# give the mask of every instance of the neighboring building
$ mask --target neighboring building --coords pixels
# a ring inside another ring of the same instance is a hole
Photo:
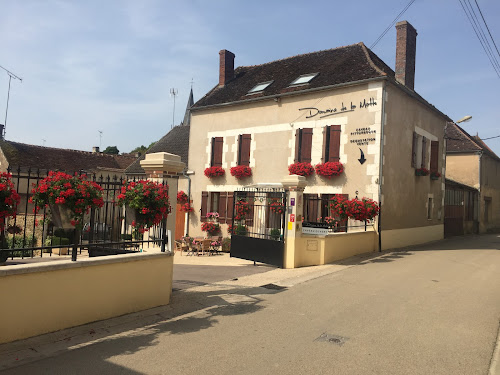
[[[467,225],[464,229],[464,233],[477,233],[496,232],[500,231],[500,158],[477,136],[471,136],[459,126],[455,124],[449,124],[446,130],[447,147],[446,148],[446,177],[454,181],[475,189],[479,192],[479,197],[474,201],[474,213],[473,220],[477,223],[470,228]]]
[[[475,233],[479,233],[478,208],[478,201],[479,193],[478,189],[457,182],[446,178],[445,183],[444,231],[445,237]]]
[[[180,125],[174,127],[142,155],[129,166],[125,172],[128,179],[146,179],[146,174],[143,168],[141,167],[140,162],[145,159],[146,154],[161,152],[165,152],[177,155],[181,157],[181,161],[186,164],[186,170],[188,165],[189,147],[191,108],[194,103],[192,89],[191,89],[184,117]],[[176,228],[175,239],[178,239],[186,234],[186,222],[188,214],[179,210],[181,205],[177,205],[176,212]],[[179,179],[178,189],[183,191],[190,195],[190,182],[189,177],[186,173],[184,178]],[[174,206],[175,196],[170,203]]]
[[[276,186],[288,172],[288,166],[295,162],[309,162],[314,165],[325,161],[341,161],[346,169],[343,174],[330,180],[314,175],[307,178],[306,196],[330,197],[334,194],[372,198],[382,202],[381,221],[381,247],[385,249],[415,244],[443,238],[444,179],[432,180],[427,176],[416,176],[415,170],[422,166],[444,175],[444,153],[443,140],[445,125],[451,120],[414,91],[416,31],[408,22],[397,23],[396,73],[362,43],[300,55],[259,65],[234,68],[234,54],[226,50],[220,51],[219,83],[192,107],[189,159],[189,169],[194,171],[192,195],[195,211],[190,218],[191,235],[201,235],[200,224],[206,211],[218,211],[227,225],[231,220],[232,192],[245,186],[256,185]],[[252,167],[252,176],[240,181],[230,175],[230,167],[244,165]],[[204,176],[204,169],[211,166],[222,166],[226,172],[225,177],[210,179]]]

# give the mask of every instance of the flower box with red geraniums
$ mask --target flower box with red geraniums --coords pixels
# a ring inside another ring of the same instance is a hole
[[[335,176],[338,176],[343,173],[344,169],[343,164],[339,162],[325,162],[327,163],[317,164],[315,167],[316,174],[327,178],[331,178]]]
[[[209,167],[204,170],[204,173],[206,177],[212,178],[217,177],[221,177],[225,175],[225,171],[222,167],[214,166],[213,167]]]
[[[187,203],[182,204],[180,208],[180,211],[183,212],[193,212],[194,210],[194,209],[189,202],[185,202]]]
[[[11,174],[7,173],[1,173],[0,176],[0,226],[3,231],[5,223],[5,217],[16,217],[17,207],[20,203],[20,197],[15,189],[14,185],[11,180]]]
[[[188,202],[188,198],[187,194],[183,191],[182,190],[177,193],[177,203],[182,204],[186,203]]]
[[[423,167],[421,168],[415,169],[415,175],[418,176],[426,176],[430,174],[429,170]]]
[[[269,206],[271,212],[278,214],[283,214],[284,212],[284,207],[283,203],[275,201],[273,202],[271,202]]]
[[[250,167],[249,166],[245,166],[241,165],[240,166],[236,166],[231,168],[230,171],[231,175],[238,179],[241,179],[252,176],[252,171]]]
[[[35,205],[35,213],[46,207],[51,207],[53,219],[55,219],[54,215],[60,212],[59,207],[68,209],[70,218],[70,224],[80,230],[83,226],[83,218],[84,214],[89,213],[90,209],[102,207],[104,203],[102,196],[102,188],[94,182],[86,181],[87,175],[74,176],[61,172],[56,172],[50,171],[47,177],[41,180],[38,185],[32,191],[32,197],[28,200]]]
[[[289,165],[288,169],[290,175],[294,175],[293,174],[302,176],[307,177],[313,174],[314,170],[313,166],[309,163],[305,162],[298,162],[293,164]]]
[[[135,210],[136,219],[132,221],[131,226],[136,229],[139,233],[143,233],[153,226],[159,224],[164,219],[166,219],[171,210],[168,193],[168,185],[146,180],[141,180],[136,182],[125,182],[121,189],[121,194],[118,195],[116,203],[121,206],[125,206]]]
[[[218,223],[212,222],[203,222],[201,226],[201,230],[208,233],[210,236],[214,236],[218,234],[220,231],[220,227]]]
[[[430,173],[430,176],[431,180],[438,180],[441,176],[442,175],[438,172],[434,171]]]
[[[347,219],[349,215],[348,216],[349,211],[348,202],[346,198],[341,195],[333,195],[335,196],[330,199],[330,208],[333,214],[341,220],[341,221]]]

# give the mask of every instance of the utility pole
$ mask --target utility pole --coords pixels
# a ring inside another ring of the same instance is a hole
[[[171,129],[172,129],[175,123],[175,100],[177,93],[178,95],[178,90],[174,88],[171,88],[170,91],[171,97],[172,95],[174,100],[173,107],[173,119]]]

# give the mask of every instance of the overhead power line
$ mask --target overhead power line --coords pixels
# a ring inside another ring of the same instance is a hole
[[[410,0],[410,1],[405,7],[396,17],[392,22],[382,33],[377,39],[377,40],[368,48],[373,49],[377,44],[386,34],[394,25],[398,20],[406,11],[415,1],[416,0]]]

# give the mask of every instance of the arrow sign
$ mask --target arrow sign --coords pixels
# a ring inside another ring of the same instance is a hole
[[[360,164],[364,164],[364,163],[366,160],[363,152],[360,148],[361,155],[360,159],[357,160],[360,162]]]

